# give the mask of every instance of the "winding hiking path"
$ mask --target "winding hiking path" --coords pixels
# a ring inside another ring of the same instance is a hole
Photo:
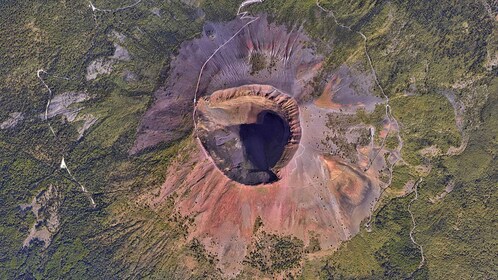
[[[53,93],[51,89],[44,80],[41,76],[41,73],[48,75],[50,74],[43,69],[36,70],[36,75],[43,85],[47,90],[49,94],[47,103],[45,107],[44,117],[44,121],[46,121],[48,125],[49,129],[51,133],[54,137],[56,142],[60,142],[54,130],[48,117],[48,110],[50,106],[53,97]],[[92,196],[88,191],[74,176],[69,170],[65,161],[64,155],[62,155],[62,159],[59,168],[66,170],[69,175],[74,182],[81,188],[84,194],[88,196],[90,202],[92,207],[95,208],[96,204]],[[58,77],[54,75],[55,77],[64,79],[69,80],[69,78],[65,77]]]
[[[216,49],[213,52],[206,60],[203,64],[200,70],[198,77],[194,94],[193,105],[193,111],[192,118],[193,116],[194,129],[193,134],[194,132],[196,138],[198,138],[196,134],[197,128],[195,118],[196,113],[197,97],[200,85],[201,78],[204,70],[206,66],[217,53],[225,46],[230,42],[248,26],[260,18],[261,17],[253,17],[249,15],[247,11],[242,11],[243,8],[250,5],[254,3],[260,3],[264,0],[247,0],[242,2],[238,8],[237,12],[237,16],[241,19],[251,19],[245,24],[228,39]]]
[[[425,262],[424,251],[422,246],[416,242],[415,238],[414,237],[414,233],[416,229],[417,226],[414,215],[411,209],[412,204],[416,201],[418,200],[418,185],[422,182],[422,178],[421,178],[415,183],[414,188],[415,196],[410,202],[408,206],[408,211],[411,217],[412,223],[412,228],[410,231],[409,235],[411,240],[414,245],[418,247],[420,251],[421,259],[418,268],[419,269],[423,266]]]

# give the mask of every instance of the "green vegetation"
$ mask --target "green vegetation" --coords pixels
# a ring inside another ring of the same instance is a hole
[[[306,253],[313,253],[321,250],[321,248],[319,240],[319,235],[318,237],[315,233],[311,233],[310,236],[309,243],[305,250]]]
[[[203,245],[196,239],[194,238],[190,243],[188,247],[192,252],[195,258],[198,262],[208,262],[211,264],[215,263],[214,262],[214,257],[208,254],[205,249]]]
[[[417,96],[401,96],[392,99],[391,104],[393,110],[393,114],[397,119],[401,126],[401,135],[402,139],[408,139],[411,141],[405,141],[402,153],[403,159],[411,164],[416,165],[421,164],[422,158],[419,152],[422,148],[434,146],[440,149],[445,153],[450,146],[459,146],[461,139],[460,134],[456,126],[454,111],[451,105],[443,95],[428,94]]]
[[[234,19],[236,15],[239,5],[244,1],[242,0],[206,0],[202,1],[200,6],[206,15],[206,20],[217,22],[222,21],[226,21]]]
[[[251,67],[251,75],[255,74],[262,70],[266,68],[266,64],[267,64],[265,55],[260,53],[254,53],[256,54],[252,54],[250,59]]]
[[[290,236],[280,236],[263,232],[253,240],[253,244],[250,246],[250,250],[246,258],[248,258],[244,261],[252,267],[256,268],[260,271],[268,274],[277,273],[298,266],[303,256],[304,248],[303,242],[298,238]]]
[[[406,183],[410,181],[415,182],[417,179],[417,175],[414,171],[413,169],[406,165],[396,165],[393,170],[393,180],[389,189],[398,191],[402,190]]]
[[[411,197],[407,197],[400,199],[395,199],[378,211],[373,224],[371,234],[363,230],[349,242],[345,243],[328,261],[308,261],[304,268],[303,276],[306,278],[315,278],[322,277],[326,278],[329,274],[338,279],[356,279],[360,278],[383,279],[401,279],[410,276],[412,272],[416,270],[420,260],[420,255],[417,248],[413,245],[407,233],[411,227],[411,221],[406,206]]]
[[[303,273],[303,278],[319,278],[330,279],[331,275],[338,279],[364,278],[369,279],[399,279],[411,276],[417,279],[439,279],[454,278],[467,279],[496,277],[496,240],[493,229],[497,212],[496,205],[498,198],[496,190],[497,169],[496,158],[497,151],[496,138],[498,134],[497,125],[498,100],[495,94],[488,102],[481,113],[482,125],[472,133],[467,149],[459,156],[434,159],[432,171],[419,186],[419,198],[414,204],[413,210],[417,224],[415,238],[423,246],[426,262],[420,270],[416,268],[420,260],[420,251],[410,241],[411,220],[407,208],[414,194],[401,198],[393,199],[375,212],[371,232],[362,229],[352,240],[343,244],[337,253],[328,258],[320,260],[307,261]],[[408,166],[398,166],[394,171],[393,189],[399,189],[406,181],[418,178]],[[429,201],[443,191],[452,179],[456,187],[441,200],[434,202]],[[496,85],[496,80],[490,88]]]
[[[395,167],[392,189],[399,190],[408,180],[417,180],[419,175],[412,165],[431,164],[432,170],[419,187],[420,196],[413,208],[418,226],[415,236],[425,248],[426,264],[418,271],[419,251],[408,238],[411,221],[406,209],[413,195],[388,202],[375,213],[371,234],[362,231],[330,258],[307,261],[302,277],[306,279],[320,278],[327,279],[396,279],[409,276],[420,279],[475,278],[496,278],[496,261],[491,255],[496,253],[496,239],[491,232],[496,222],[493,218],[498,212],[492,203],[496,203],[496,128],[496,114],[491,113],[497,102],[490,100],[480,113],[486,93],[497,93],[496,84],[484,77],[497,76],[496,69],[489,72],[484,66],[487,52],[495,52],[485,42],[491,38],[492,30],[497,30],[496,25],[487,15],[482,3],[469,1],[421,1],[414,4],[401,1],[354,1],[347,3],[336,1],[320,1],[322,6],[333,11],[340,22],[364,33],[368,38],[367,47],[382,86],[391,99],[392,112],[400,121],[403,143],[402,157],[410,164]],[[332,69],[345,62],[353,62],[358,59],[365,61],[359,36],[335,25],[332,20],[322,20],[326,13],[317,11],[313,6],[316,1],[268,1],[254,9],[269,11],[278,20],[292,25],[299,21],[293,14],[307,18],[304,28],[324,45],[331,41],[335,44],[326,59]],[[470,130],[471,139],[464,153],[453,157],[444,155],[450,146],[458,146],[464,141],[456,127],[453,109],[449,103],[439,92],[446,89],[454,91],[459,99],[470,100],[464,117],[471,127],[479,126],[479,130]],[[442,192],[451,179],[456,181],[456,188],[443,199],[433,204],[429,200]],[[443,152],[428,158],[419,151],[433,145]],[[376,117],[361,113],[357,116],[365,123],[371,123]],[[386,145],[395,146],[394,139],[387,138]]]
[[[152,243],[162,235],[148,236],[146,232],[129,226],[150,216],[149,223],[157,225],[152,232],[156,234],[165,230],[171,233],[169,247],[175,240],[183,238],[183,227],[173,221],[160,223],[142,208],[134,214],[132,210],[138,207],[124,203],[138,191],[162,184],[168,161],[186,146],[186,142],[174,143],[138,157],[130,158],[128,152],[135,138],[135,130],[141,116],[151,100],[151,94],[165,78],[165,68],[180,43],[199,34],[202,20],[194,17],[194,9],[178,1],[145,1],[133,8],[116,12],[92,12],[87,1],[51,2],[8,1],[2,5],[1,16],[0,64],[3,71],[0,75],[0,122],[12,112],[23,112],[24,120],[14,128],[0,131],[0,213],[2,217],[0,225],[0,279],[92,278],[97,279],[143,273],[147,271],[135,272],[128,268],[130,263],[142,261],[127,257],[127,247],[136,233],[152,242],[141,246],[156,246]],[[63,194],[59,210],[60,224],[47,250],[42,242],[33,242],[29,248],[21,248],[34,219],[30,211],[21,211],[19,205],[30,202],[33,197],[50,185],[57,186]],[[51,121],[57,137],[51,134],[46,123],[40,118],[50,94],[36,76],[38,68],[47,72],[40,75],[55,94],[71,91],[85,91],[92,98],[81,105],[85,108],[79,114],[90,114],[98,119],[79,141],[76,126],[57,116]],[[128,61],[113,61],[112,72],[89,82],[85,78],[87,66],[97,58],[107,59],[114,54],[115,42],[127,50],[132,58]],[[92,209],[80,186],[70,179],[66,171],[58,169],[62,156],[77,180],[93,194],[98,209]],[[122,1],[95,1],[94,5],[103,9],[112,9],[125,5]],[[176,270],[155,270],[165,275],[172,275],[188,269],[176,266]],[[114,211],[119,208],[129,214],[129,219],[118,218]],[[133,79],[127,81],[123,75],[127,72],[133,73]],[[188,255],[186,250],[178,256]]]
[[[200,1],[199,6],[205,14],[181,1],[143,1],[135,7],[118,11],[92,11],[87,1],[3,1],[0,19],[0,123],[12,112],[22,112],[24,119],[16,127],[0,131],[0,279],[82,279],[131,278],[196,279],[220,277],[215,260],[196,239],[187,243],[187,229],[193,226],[192,219],[172,213],[171,204],[155,211],[138,199],[141,194],[162,184],[170,161],[191,151],[193,142],[189,139],[163,145],[133,157],[128,154],[141,116],[153,99],[152,92],[166,80],[169,65],[180,44],[200,34],[205,20],[220,21],[234,18],[240,1]],[[407,164],[395,166],[391,192],[399,193],[407,181],[419,179],[418,164],[432,166],[419,186],[419,199],[411,205],[418,226],[413,236],[424,248],[426,263],[419,270],[420,252],[408,237],[413,224],[407,209],[414,194],[387,200],[374,213],[371,233],[363,229],[334,253],[320,258],[307,259],[305,253],[315,253],[321,245],[315,236],[307,247],[297,238],[263,233],[261,219],[253,227],[258,236],[251,245],[246,264],[257,272],[244,269],[244,278],[258,277],[262,273],[284,273],[305,263],[301,277],[305,279],[397,279],[411,277],[418,279],[498,279],[496,228],[497,206],[498,87],[497,68],[485,66],[487,55],[496,53],[497,23],[491,19],[480,1],[391,1],[381,0],[359,1],[320,0],[322,6],[333,11],[339,22],[351,27],[352,32],[337,25],[331,15],[318,9],[316,1],[267,0],[250,7],[250,11],[267,13],[272,20],[296,28],[301,26],[317,42],[316,51],[325,56],[324,76],[343,64],[354,65],[370,75],[360,31],[368,37],[367,48],[381,85],[391,100],[392,113],[399,120],[403,142],[402,155]],[[20,207],[52,184],[61,190],[60,225],[48,245],[36,240],[26,249],[21,246],[35,220],[31,212]],[[84,91],[92,98],[82,103],[82,114],[90,114],[98,119],[78,141],[77,123],[69,123],[59,115],[50,121],[57,137],[52,135],[41,116],[50,95],[36,75],[39,69],[45,70],[41,77],[55,94],[71,91]],[[462,154],[445,156],[449,146],[460,146],[464,138],[456,127],[453,106],[440,92],[450,90],[465,106],[465,134],[471,138]],[[385,113],[385,105],[379,105],[372,114],[362,111],[346,120],[373,125],[379,132]],[[87,67],[98,58],[112,62],[112,72],[86,80]],[[63,157],[77,180],[93,194],[98,208],[92,208],[80,188],[59,165]],[[134,1],[100,0],[93,4],[102,9],[116,9]],[[112,60],[116,43],[130,52],[131,60]],[[260,71],[267,62],[256,56],[252,59],[253,71]],[[431,201],[451,183],[455,188],[443,198]],[[429,156],[420,151],[432,145],[442,151]],[[385,143],[390,148],[397,146],[397,139],[390,134]],[[376,86],[375,95],[382,96]]]

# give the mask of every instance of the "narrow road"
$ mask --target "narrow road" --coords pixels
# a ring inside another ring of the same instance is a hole
[[[420,244],[417,243],[414,237],[414,233],[417,225],[415,219],[415,218],[411,209],[412,204],[417,200],[418,200],[418,185],[422,182],[422,178],[421,178],[415,183],[414,188],[415,196],[410,202],[408,206],[408,211],[410,214],[412,222],[412,228],[410,231],[409,235],[411,240],[414,245],[418,247],[420,251],[421,259],[418,268],[419,269],[424,265],[425,261],[424,253],[423,248]]]
[[[249,15],[247,11],[242,11],[242,8],[250,5],[254,3],[260,3],[264,0],[247,0],[242,2],[239,7],[237,11],[237,15],[242,19],[251,19],[245,24],[237,31],[226,41],[217,48],[213,52],[206,60],[203,64],[200,70],[198,77],[194,94],[193,105],[193,113],[192,118],[193,116],[194,129],[193,133],[196,134],[196,130],[197,130],[195,117],[196,111],[197,97],[200,85],[201,78],[204,70],[206,66],[213,57],[225,46],[230,42],[248,26],[260,18],[261,17],[253,17]]]
[[[49,96],[47,103],[45,108],[44,119],[47,123],[50,131],[55,138],[56,142],[60,142],[53,128],[52,128],[50,120],[48,118],[48,110],[50,106],[53,97],[53,93],[50,87],[49,87],[41,76],[41,73],[48,74],[44,69],[39,69],[36,73],[38,78],[46,89],[48,90]],[[69,175],[76,184],[80,186],[84,194],[87,195],[93,208],[95,208],[96,204],[91,194],[87,190],[73,175],[67,167],[65,162],[64,155],[62,155],[62,161],[61,159],[60,169],[65,169]],[[69,78],[63,77],[59,77],[55,76],[55,77],[64,79],[69,80]]]

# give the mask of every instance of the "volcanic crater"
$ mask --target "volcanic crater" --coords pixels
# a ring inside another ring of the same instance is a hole
[[[359,67],[344,65],[329,73],[323,66],[323,56],[317,53],[314,42],[299,28],[291,28],[270,22],[264,14],[250,22],[242,18],[220,23],[206,23],[202,36],[182,44],[178,55],[172,62],[168,78],[155,94],[155,101],[143,116],[130,154],[142,153],[161,143],[171,144],[183,140],[184,146],[168,166],[164,183],[158,191],[144,197],[161,217],[168,215],[173,201],[174,213],[193,221],[194,225],[188,229],[188,240],[198,239],[209,253],[217,256],[217,265],[226,277],[233,277],[243,269],[253,241],[258,238],[253,226],[260,220],[265,232],[282,236],[294,236],[308,245],[316,235],[322,250],[333,249],[359,231],[361,222],[368,218],[386,183],[380,178],[397,157],[383,145],[377,145],[374,140],[374,134],[383,135],[398,128],[382,125],[380,129],[355,117],[358,110],[372,111],[382,100],[374,95],[374,78]],[[196,140],[189,141],[192,130]]]
[[[279,180],[279,172],[290,160],[297,149],[301,135],[301,130],[299,122],[299,109],[296,101],[287,94],[271,86],[265,85],[252,84],[218,91],[207,97],[202,98],[197,105],[195,117],[196,126],[196,132],[205,150],[219,169],[230,179],[246,185],[254,185],[271,183]]]

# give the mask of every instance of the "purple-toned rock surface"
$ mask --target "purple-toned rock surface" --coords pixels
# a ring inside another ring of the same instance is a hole
[[[298,100],[310,93],[312,89],[309,84],[321,65],[321,57],[315,54],[308,37],[299,30],[288,31],[286,27],[268,23],[266,17],[262,16],[240,32],[217,52],[209,61],[204,68],[200,81],[197,97],[208,95],[220,89],[236,87],[247,84],[264,84],[273,86],[283,91]],[[248,20],[239,19],[226,23],[206,23],[203,34],[200,38],[182,44],[178,55],[172,63],[166,84],[155,92],[155,102],[145,114],[139,126],[137,140],[129,153],[133,154],[162,142],[171,142],[182,138],[192,131],[193,120],[191,115],[199,74],[203,65],[219,46],[226,42],[246,24]]]

